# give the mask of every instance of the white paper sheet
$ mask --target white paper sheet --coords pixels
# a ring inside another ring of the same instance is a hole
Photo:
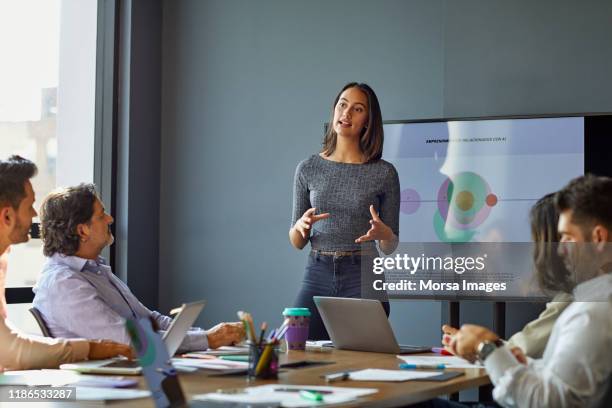
[[[151,396],[151,392],[147,390],[127,389],[101,388],[85,387],[76,387],[76,400],[93,400],[97,401],[106,400],[118,400],[131,399],[146,398]]]
[[[50,386],[75,386],[113,388],[120,387],[128,387],[138,384],[133,378],[127,379],[121,376],[106,376],[79,374],[80,373],[65,370],[51,369],[44,369],[40,370],[7,371],[0,376],[0,385],[16,385],[39,386],[49,385]]]
[[[172,364],[177,366],[186,367],[193,367],[205,369],[217,370],[240,369],[244,369],[248,368],[248,362],[241,362],[218,359],[211,360],[207,359],[178,358],[172,358]]]
[[[246,346],[223,346],[216,349],[211,349],[199,351],[193,351],[189,354],[200,354],[217,356],[220,355],[248,355],[250,349]]]
[[[477,364],[473,364],[466,360],[455,356],[424,356],[402,355],[397,355],[397,358],[402,359],[405,363],[412,364],[433,365],[444,364],[448,368],[482,368],[482,366]]]
[[[78,373],[64,370],[31,370],[9,371],[3,373],[0,377],[0,385],[17,385],[40,386],[48,385],[55,386],[60,386],[77,382],[81,378]]]
[[[359,381],[376,381],[395,382],[399,382],[436,376],[441,374],[441,372],[430,371],[402,370],[372,369],[365,369],[352,372],[349,375],[350,380]]]
[[[379,390],[372,388],[351,388],[303,385],[270,384],[262,386],[245,388],[244,393],[236,394],[211,393],[207,394],[195,395],[193,399],[200,400],[210,400],[227,402],[254,403],[280,403],[282,407],[292,408],[307,407],[314,405],[321,406],[329,404],[335,404],[353,401],[360,397],[368,395],[375,394]],[[316,403],[312,401],[306,400],[299,396],[299,392],[289,392],[275,391],[279,389],[293,389],[300,390],[304,389],[316,391],[332,391],[332,394],[325,394],[322,402]]]

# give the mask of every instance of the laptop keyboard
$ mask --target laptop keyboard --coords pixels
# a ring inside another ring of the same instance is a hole
[[[116,368],[136,368],[140,367],[139,362],[135,360],[129,361],[131,360],[117,360],[104,365],[103,367]]]

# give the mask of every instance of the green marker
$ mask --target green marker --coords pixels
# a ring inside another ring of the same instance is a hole
[[[224,360],[231,361],[244,362],[248,362],[249,360],[249,356],[247,355],[223,355],[219,356],[219,358]]]
[[[323,395],[320,393],[315,391],[305,390],[301,390],[299,393],[300,397],[302,398],[310,401],[321,402],[323,401]]]

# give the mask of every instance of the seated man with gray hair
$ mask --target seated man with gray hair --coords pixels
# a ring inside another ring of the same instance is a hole
[[[156,311],[151,311],[140,302],[123,281],[118,278],[100,255],[103,249],[115,241],[109,226],[113,223],[113,217],[107,214],[93,184],[81,184],[75,187],[65,188],[52,193],[46,198],[41,208],[41,221],[44,252],[48,259],[37,285],[33,289],[35,293],[34,306],[39,309],[51,333],[57,337],[107,338],[129,345],[130,339],[124,325],[126,318],[150,318],[158,330],[167,330],[173,319]],[[221,323],[207,331],[193,327],[188,333],[180,348],[184,351],[201,350],[234,344],[242,340],[244,336],[242,323]]]

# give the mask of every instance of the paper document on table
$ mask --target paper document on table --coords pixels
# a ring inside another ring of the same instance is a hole
[[[227,360],[217,359],[203,359],[181,358],[172,358],[172,363],[173,365],[199,368],[215,370],[242,369],[248,368],[248,362],[231,361]]]
[[[76,400],[93,400],[98,401],[131,399],[146,398],[151,396],[151,392],[147,390],[127,389],[83,387],[76,387]]]
[[[244,388],[242,393],[229,394],[219,393],[213,393],[196,395],[192,398],[196,400],[254,404],[259,403],[278,404],[283,407],[293,408],[308,407],[315,405],[320,406],[350,402],[355,400],[360,397],[377,393],[379,389],[368,388],[329,387],[325,386],[298,385],[272,384],[261,386]],[[323,393],[323,401],[314,403],[311,401],[303,399],[300,395],[300,390],[305,390]]]
[[[54,386],[75,386],[92,387],[115,388],[131,387],[138,384],[137,380],[131,379],[126,379],[120,376],[109,376],[87,375],[65,370],[51,369],[44,369],[40,370],[32,370],[8,371],[0,375],[0,385],[16,385],[39,386],[47,385]]]
[[[40,386],[47,385],[56,386],[60,386],[77,382],[81,378],[79,373],[62,370],[49,370],[29,370],[7,371],[0,375],[0,385],[17,385]]]
[[[442,372],[428,371],[398,370],[377,369],[363,369],[365,370],[354,371],[349,373],[349,379],[357,381],[378,381],[399,382],[417,379],[432,377],[439,375]]]
[[[402,355],[397,355],[398,358],[409,364],[424,365],[436,365],[443,364],[447,368],[482,368],[482,366],[477,364],[473,364],[466,360],[455,356],[424,356]]]
[[[223,355],[248,354],[249,350],[248,346],[222,346],[222,347],[200,351],[193,351],[189,353],[195,355],[199,354],[206,355],[210,355],[214,356]]]

